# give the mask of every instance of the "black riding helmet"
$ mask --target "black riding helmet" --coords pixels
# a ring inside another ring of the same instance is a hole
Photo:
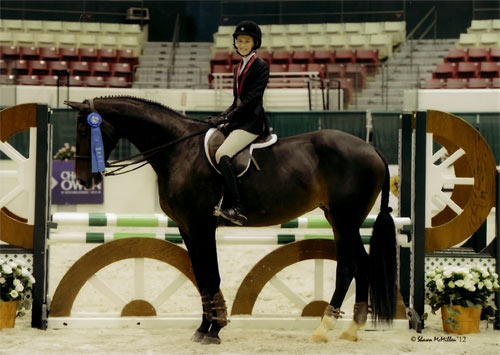
[[[253,51],[258,49],[261,45],[262,37],[262,33],[260,28],[255,22],[251,21],[242,21],[237,25],[233,34],[233,46],[237,50],[236,41],[238,35],[247,35],[251,36],[254,40],[254,44]]]

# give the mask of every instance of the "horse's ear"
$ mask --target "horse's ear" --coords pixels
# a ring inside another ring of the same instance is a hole
[[[84,103],[69,101],[64,101],[64,105],[65,104],[71,107],[80,111],[88,111],[90,110],[87,101],[82,102]]]

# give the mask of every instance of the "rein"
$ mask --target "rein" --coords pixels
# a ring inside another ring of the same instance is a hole
[[[115,161],[111,163],[107,163],[106,166],[108,168],[116,168],[110,172],[106,172],[102,175],[107,176],[115,176],[124,174],[138,169],[148,164],[148,159],[155,155],[162,150],[188,139],[206,133],[208,129],[203,129],[203,130],[196,132],[159,146],[135,155]],[[125,168],[142,163],[142,164],[134,168],[125,171],[121,171]],[[128,163],[124,163],[125,161],[137,159],[133,161]]]
[[[106,162],[106,168],[116,168],[109,172],[104,172],[103,175],[106,176],[115,176],[124,174],[138,169],[148,164],[148,159],[155,155],[159,152],[169,147],[196,136],[206,133],[209,129],[204,129],[177,139],[159,146],[140,153],[129,157],[117,160],[111,163]],[[93,99],[89,101],[89,106],[92,112],[97,112],[96,108],[95,110]],[[126,168],[138,164],[142,164],[132,169],[121,171]],[[90,159],[90,156],[83,156],[77,155],[76,158],[81,158]],[[130,160],[134,160],[128,163],[123,163]],[[203,124],[205,122],[199,121]]]

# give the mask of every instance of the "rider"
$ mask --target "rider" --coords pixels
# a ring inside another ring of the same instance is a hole
[[[263,95],[269,79],[269,69],[267,63],[258,57],[255,51],[261,46],[262,34],[258,25],[251,21],[243,21],[237,25],[233,35],[233,45],[237,52],[242,58],[241,62],[234,68],[233,91],[234,99],[232,105],[218,116],[209,118],[208,122],[214,126],[223,126],[223,132],[226,137],[223,143],[216,152],[215,157],[219,170],[222,174],[226,193],[232,203],[232,207],[220,209],[220,215],[235,224],[242,225],[247,218],[246,213],[240,199],[238,184],[231,160],[236,154],[264,133],[270,134],[263,106]]]

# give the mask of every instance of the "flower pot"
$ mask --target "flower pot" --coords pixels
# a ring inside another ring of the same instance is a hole
[[[16,315],[17,307],[17,301],[11,301],[3,302],[5,301],[0,301],[0,329],[7,328],[14,328],[15,324]]]
[[[443,305],[441,308],[442,322],[444,331],[448,333],[462,334],[475,333],[479,333],[479,328],[481,312],[481,308],[471,307],[464,307],[456,305]]]

